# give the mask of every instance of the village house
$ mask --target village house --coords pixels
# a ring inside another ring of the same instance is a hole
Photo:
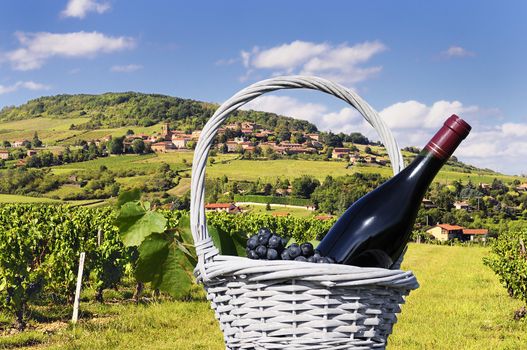
[[[28,157],[30,157],[37,154],[37,151],[33,149],[27,150],[27,153],[26,153]]]
[[[304,134],[304,136],[308,139],[310,139],[316,141],[320,141],[319,138],[320,135],[315,133],[311,133],[307,134]]]
[[[241,125],[241,129],[254,130],[257,128],[257,124],[252,122],[242,122]]]
[[[455,209],[462,210],[470,210],[471,208],[471,207],[468,202],[464,201],[457,201],[453,203],[455,204],[454,205]]]
[[[516,188],[517,191],[522,192],[527,192],[527,183],[523,183],[523,184],[518,185]]]
[[[350,154],[351,150],[348,148],[334,148],[332,154],[332,158],[335,159],[341,159],[345,158],[345,156]]]
[[[225,143],[227,147],[227,152],[231,153],[232,152],[236,152],[238,148],[238,142],[232,141],[228,141]]]
[[[359,163],[364,163],[365,161],[363,157],[357,152],[350,156],[350,163],[354,164]]]
[[[172,141],[173,144],[176,148],[181,149],[187,148],[188,143],[191,141],[191,138],[179,137],[174,137],[173,136]]]
[[[28,140],[24,139],[22,140],[15,140],[12,144],[11,143],[12,147],[19,148],[17,147],[21,147],[25,144],[24,143],[30,142]]]
[[[9,151],[7,150],[0,150],[0,159],[7,160],[9,157]]]
[[[191,137],[193,139],[198,140],[200,136],[201,132],[201,130],[196,130],[192,132]]]
[[[463,227],[457,225],[443,224],[437,224],[437,225],[427,230],[426,232],[432,235],[436,239],[440,241],[444,241],[451,240],[455,238],[460,239],[463,231]]]
[[[154,143],[151,145],[151,149],[155,152],[157,152],[164,153],[169,151],[175,149],[175,147],[172,141],[163,141],[161,142]]]
[[[290,213],[286,212],[274,212],[273,211],[272,216],[277,217],[286,217],[290,215]]]
[[[471,240],[469,241],[479,240],[486,241],[489,232],[488,229],[468,229],[464,228],[463,230],[463,234],[465,238],[464,240]]]
[[[316,149],[308,147],[304,147],[300,148],[286,148],[286,153],[289,154],[309,154],[316,153]]]
[[[426,232],[430,234],[440,241],[446,241],[454,239],[457,239],[461,241],[469,241],[480,240],[485,241],[489,235],[488,229],[472,229],[464,228],[460,226],[456,225],[444,224],[438,224],[433,227],[426,231]]]
[[[241,208],[237,206],[233,203],[210,203],[205,205],[205,210],[207,211],[226,212],[232,214],[240,213],[242,212]]]

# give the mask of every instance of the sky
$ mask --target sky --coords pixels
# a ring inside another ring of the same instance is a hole
[[[461,161],[511,174],[527,174],[527,1],[409,1],[196,1],[191,2],[162,0],[3,0],[0,5],[0,107],[22,104],[31,99],[44,95],[130,91],[149,92],[220,103],[248,85],[272,76],[298,74],[321,76],[339,83],[357,92],[384,118],[401,146],[424,146],[446,118],[455,113],[472,124],[472,132],[454,153]],[[261,96],[245,107],[278,113],[311,121],[321,130],[339,132],[359,131],[376,141],[376,133],[353,108],[331,96],[307,90],[289,90]]]

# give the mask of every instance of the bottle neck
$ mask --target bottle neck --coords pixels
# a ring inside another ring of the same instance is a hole
[[[470,127],[467,123],[457,116],[453,115],[444,123],[442,127],[432,138],[427,144],[424,149],[431,153],[436,157],[446,161],[450,157],[461,142],[468,134],[470,131]]]

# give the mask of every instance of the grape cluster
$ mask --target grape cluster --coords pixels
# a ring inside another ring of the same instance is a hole
[[[252,259],[271,260],[291,260],[318,263],[336,263],[332,258],[321,256],[319,251],[315,249],[312,244],[308,242],[298,245],[296,242],[286,247],[287,240],[277,235],[266,228],[260,228],[257,234],[250,237],[247,242],[247,246],[246,250],[248,258]]]

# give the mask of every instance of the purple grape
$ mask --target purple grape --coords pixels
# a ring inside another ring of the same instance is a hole
[[[254,250],[258,245],[258,238],[255,234],[255,236],[250,237],[247,242],[247,248]]]
[[[301,255],[301,250],[297,243],[293,243],[287,248],[289,252],[290,257],[293,259]]]
[[[281,256],[282,260],[292,260],[291,256],[289,255],[289,251],[290,250],[286,249],[281,253]]]
[[[285,247],[287,246],[288,239],[284,237],[281,237],[282,242],[282,246]]]
[[[313,255],[314,251],[313,249],[314,249],[312,244],[308,242],[301,244],[300,247],[302,254],[304,257],[308,257],[312,255]]]
[[[266,246],[268,244],[270,236],[262,235],[264,236],[258,236],[258,244],[261,245]]]
[[[268,247],[271,248],[278,250],[280,250],[283,248],[282,243],[282,238],[276,235],[272,235],[268,242]]]
[[[271,236],[272,234],[272,232],[267,228],[260,228],[258,231],[258,236]]]
[[[268,249],[267,250],[267,259],[270,260],[277,260],[279,259],[279,255],[277,251],[277,250],[270,248]]]
[[[263,245],[258,245],[255,251],[260,258],[265,259],[267,254],[267,248]]]
[[[315,263],[317,262],[315,257],[313,256],[311,256],[307,258],[307,262]]]
[[[297,257],[293,260],[298,261],[307,262],[307,259],[303,256],[301,255]]]
[[[249,250],[247,254],[247,257],[250,259],[259,259],[259,255],[253,250]]]

